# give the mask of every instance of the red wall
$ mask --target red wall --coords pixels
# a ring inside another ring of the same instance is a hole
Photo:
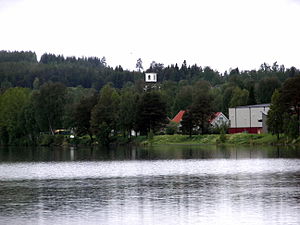
[[[262,129],[261,127],[254,127],[250,128],[229,128],[229,132],[230,134],[239,133],[245,132],[253,134],[261,133]]]

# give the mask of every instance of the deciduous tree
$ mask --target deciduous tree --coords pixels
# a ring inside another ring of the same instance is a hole
[[[42,131],[50,131],[54,135],[54,130],[63,127],[63,120],[64,112],[66,101],[66,88],[63,84],[59,83],[48,82],[42,85],[39,90],[33,93],[33,104],[36,110],[35,109],[36,116],[36,120],[39,126]]]
[[[101,90],[99,94],[99,98],[97,103],[93,109],[91,115],[91,123],[93,130],[97,137],[100,142],[104,145],[108,146],[111,141],[111,137],[117,132],[117,127],[119,116],[119,99],[120,101],[119,95],[115,89],[108,84],[104,86]]]

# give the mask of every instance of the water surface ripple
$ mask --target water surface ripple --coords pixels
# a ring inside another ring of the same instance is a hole
[[[300,224],[300,159],[271,158],[255,159],[197,159],[147,160],[121,160],[87,161],[16,162],[6,161],[0,162],[0,224],[14,224],[18,225],[41,224],[45,225],[56,224],[78,225],[83,224],[89,225],[100,224],[106,225],[117,224],[139,225],[203,224],[218,224],[222,225],[243,224],[267,225],[272,224]]]

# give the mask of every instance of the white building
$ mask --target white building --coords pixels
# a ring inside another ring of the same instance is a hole
[[[156,83],[157,81],[157,74],[155,73],[145,73],[145,82],[149,82]]]
[[[257,105],[240,106],[233,108],[229,108],[229,116],[230,124],[229,133],[239,133],[243,132],[254,133],[260,133],[263,131],[263,127],[262,118],[263,114],[267,114],[269,110],[270,106],[270,104],[261,104]]]
[[[210,121],[210,124],[214,127],[219,127],[223,125],[229,125],[229,120],[222,112],[218,112],[214,114],[214,118]]]

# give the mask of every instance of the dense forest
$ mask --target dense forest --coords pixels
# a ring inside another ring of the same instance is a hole
[[[299,98],[294,97],[300,93],[299,78],[300,72],[296,67],[287,68],[274,62],[271,66],[264,62],[258,70],[241,71],[237,68],[221,73],[209,67],[203,67],[196,65],[188,65],[186,61],[179,65],[171,65],[167,66],[153,61],[145,72],[156,72],[158,79],[158,84],[149,91],[144,90],[144,77],[142,59],[137,60],[136,71],[124,70],[121,65],[113,68],[108,65],[105,58],[90,57],[86,58],[66,57],[61,55],[43,54],[38,62],[35,52],[16,52],[0,51],[0,136],[2,144],[35,144],[40,136],[45,133],[54,134],[55,130],[64,128],[75,131],[76,135],[89,135],[91,139],[95,138],[107,145],[116,136],[121,135],[130,139],[131,129],[144,134],[161,132],[163,126],[171,127],[167,118],[171,118],[181,109],[189,110],[183,122],[183,133],[194,127],[200,127],[199,133],[208,133],[207,122],[214,112],[222,112],[228,115],[228,108],[241,105],[248,105],[272,102],[271,115],[277,117],[275,125],[270,122],[271,131],[277,134],[290,130],[291,135],[295,135],[295,130],[290,126],[298,127],[299,115]],[[296,122],[285,128],[286,122],[280,125],[278,121],[284,121],[284,117],[292,117]]]

